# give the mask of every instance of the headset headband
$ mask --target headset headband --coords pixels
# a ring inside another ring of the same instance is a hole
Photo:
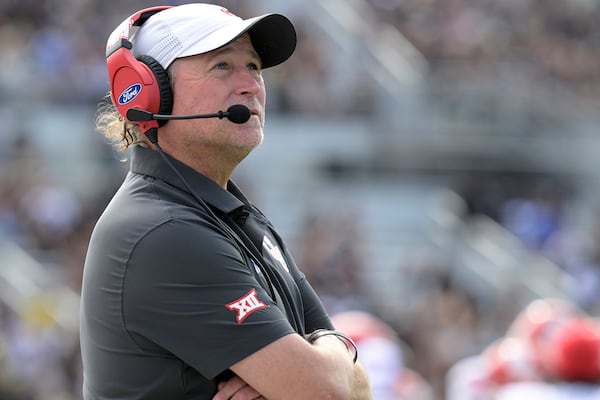
[[[110,36],[107,43],[106,54],[107,59],[121,47],[127,47],[130,51],[132,47],[131,40],[136,30],[132,28],[138,28],[150,18],[150,17],[159,12],[173,7],[171,6],[155,6],[157,7],[152,7],[141,10],[133,14],[121,23]]]

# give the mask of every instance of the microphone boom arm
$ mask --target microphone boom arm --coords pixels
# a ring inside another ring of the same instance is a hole
[[[181,120],[207,118],[217,118],[221,119],[226,118],[235,123],[240,124],[247,122],[251,116],[251,111],[245,106],[240,104],[229,106],[228,111],[221,111],[211,114],[176,115],[154,114],[146,110],[135,108],[128,109],[126,115],[127,120],[134,122],[139,122],[155,120]]]
[[[218,113],[210,114],[199,114],[185,115],[177,116],[173,115],[153,114],[153,119],[160,120],[182,120],[191,119],[214,118],[218,118],[220,119],[227,118],[229,114],[228,112],[220,111]]]

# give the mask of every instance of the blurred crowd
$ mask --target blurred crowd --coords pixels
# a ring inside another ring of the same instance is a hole
[[[471,290],[455,280],[445,266],[423,267],[415,278],[424,294],[420,303],[400,318],[381,313],[361,280],[369,262],[360,243],[367,243],[366,232],[355,212],[329,209],[306,214],[293,249],[299,264],[315,286],[340,328],[347,327],[358,343],[362,358],[372,374],[376,400],[492,400],[504,384],[516,382],[584,381],[598,386],[598,364],[595,375],[551,375],[551,379],[528,364],[523,375],[505,371],[524,360],[514,361],[510,368],[499,362],[498,340],[530,337],[515,327],[529,311],[510,298],[499,298],[493,308],[485,307]],[[585,108],[600,105],[600,36],[594,26],[600,15],[600,4],[590,0],[405,0],[369,0],[369,4],[383,23],[394,25],[423,54],[430,67],[426,84],[438,94],[434,100],[451,107],[453,90],[462,85],[477,85],[482,91],[499,88],[532,101],[531,107],[547,107],[548,98],[534,95],[544,89]],[[0,5],[0,52],[3,56],[3,67],[0,71],[0,106],[9,101],[96,104],[107,90],[104,48],[108,31],[133,11],[153,4],[143,0],[116,2],[93,0],[4,0]],[[499,175],[490,173],[466,175],[457,192],[465,199],[470,214],[486,214],[519,238],[528,249],[549,259],[564,271],[564,289],[568,296],[569,310],[586,321],[574,328],[576,333],[590,333],[581,340],[597,350],[595,320],[600,314],[600,218],[591,218],[585,228],[573,222],[573,188],[566,182],[547,177],[513,174]],[[104,175],[111,177],[83,199],[51,178],[41,150],[25,131],[0,142],[0,241],[9,240],[20,245],[42,263],[57,266],[66,287],[78,293],[87,243],[93,224],[122,178],[122,164],[110,163]],[[0,400],[78,400],[81,380],[77,336],[60,326],[43,304],[23,310],[0,302]],[[377,91],[375,83],[364,78],[364,65],[357,61],[357,79],[347,82],[346,97],[324,92],[329,78],[336,74],[331,57],[311,25],[311,14],[292,16],[299,29],[298,49],[292,61],[269,74],[271,112],[318,116],[357,113],[368,116],[374,112],[371,102]],[[250,3],[225,4],[240,15],[253,15]],[[488,370],[478,367],[491,357],[496,360],[488,377],[472,373],[472,364],[480,374]],[[162,4],[180,4],[184,1],[166,1]],[[465,386],[474,388],[467,398]]]
[[[381,20],[393,25],[425,56],[431,69],[426,81],[435,89],[434,95],[448,101],[456,101],[456,86],[467,86],[476,91],[497,93],[530,108],[532,113],[540,112],[545,120],[563,108],[584,107],[593,112],[598,107],[600,99],[600,71],[597,67],[600,56],[600,38],[597,33],[596,22],[600,14],[600,8],[595,0],[480,0],[476,1],[462,0],[369,0],[375,7]],[[556,96],[551,101],[543,94]]]

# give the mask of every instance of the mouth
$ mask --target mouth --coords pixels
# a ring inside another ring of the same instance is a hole
[[[262,126],[263,123],[262,120],[261,114],[258,109],[250,109],[250,119],[252,119],[255,117],[259,124]]]

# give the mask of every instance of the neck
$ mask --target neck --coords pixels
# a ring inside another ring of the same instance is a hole
[[[161,143],[161,148],[167,153],[181,162],[212,180],[225,189],[235,169],[248,152],[244,152],[244,154],[236,154],[229,149],[225,152],[214,149],[204,149],[200,150],[196,148],[194,151],[179,151],[171,146],[167,143]]]

